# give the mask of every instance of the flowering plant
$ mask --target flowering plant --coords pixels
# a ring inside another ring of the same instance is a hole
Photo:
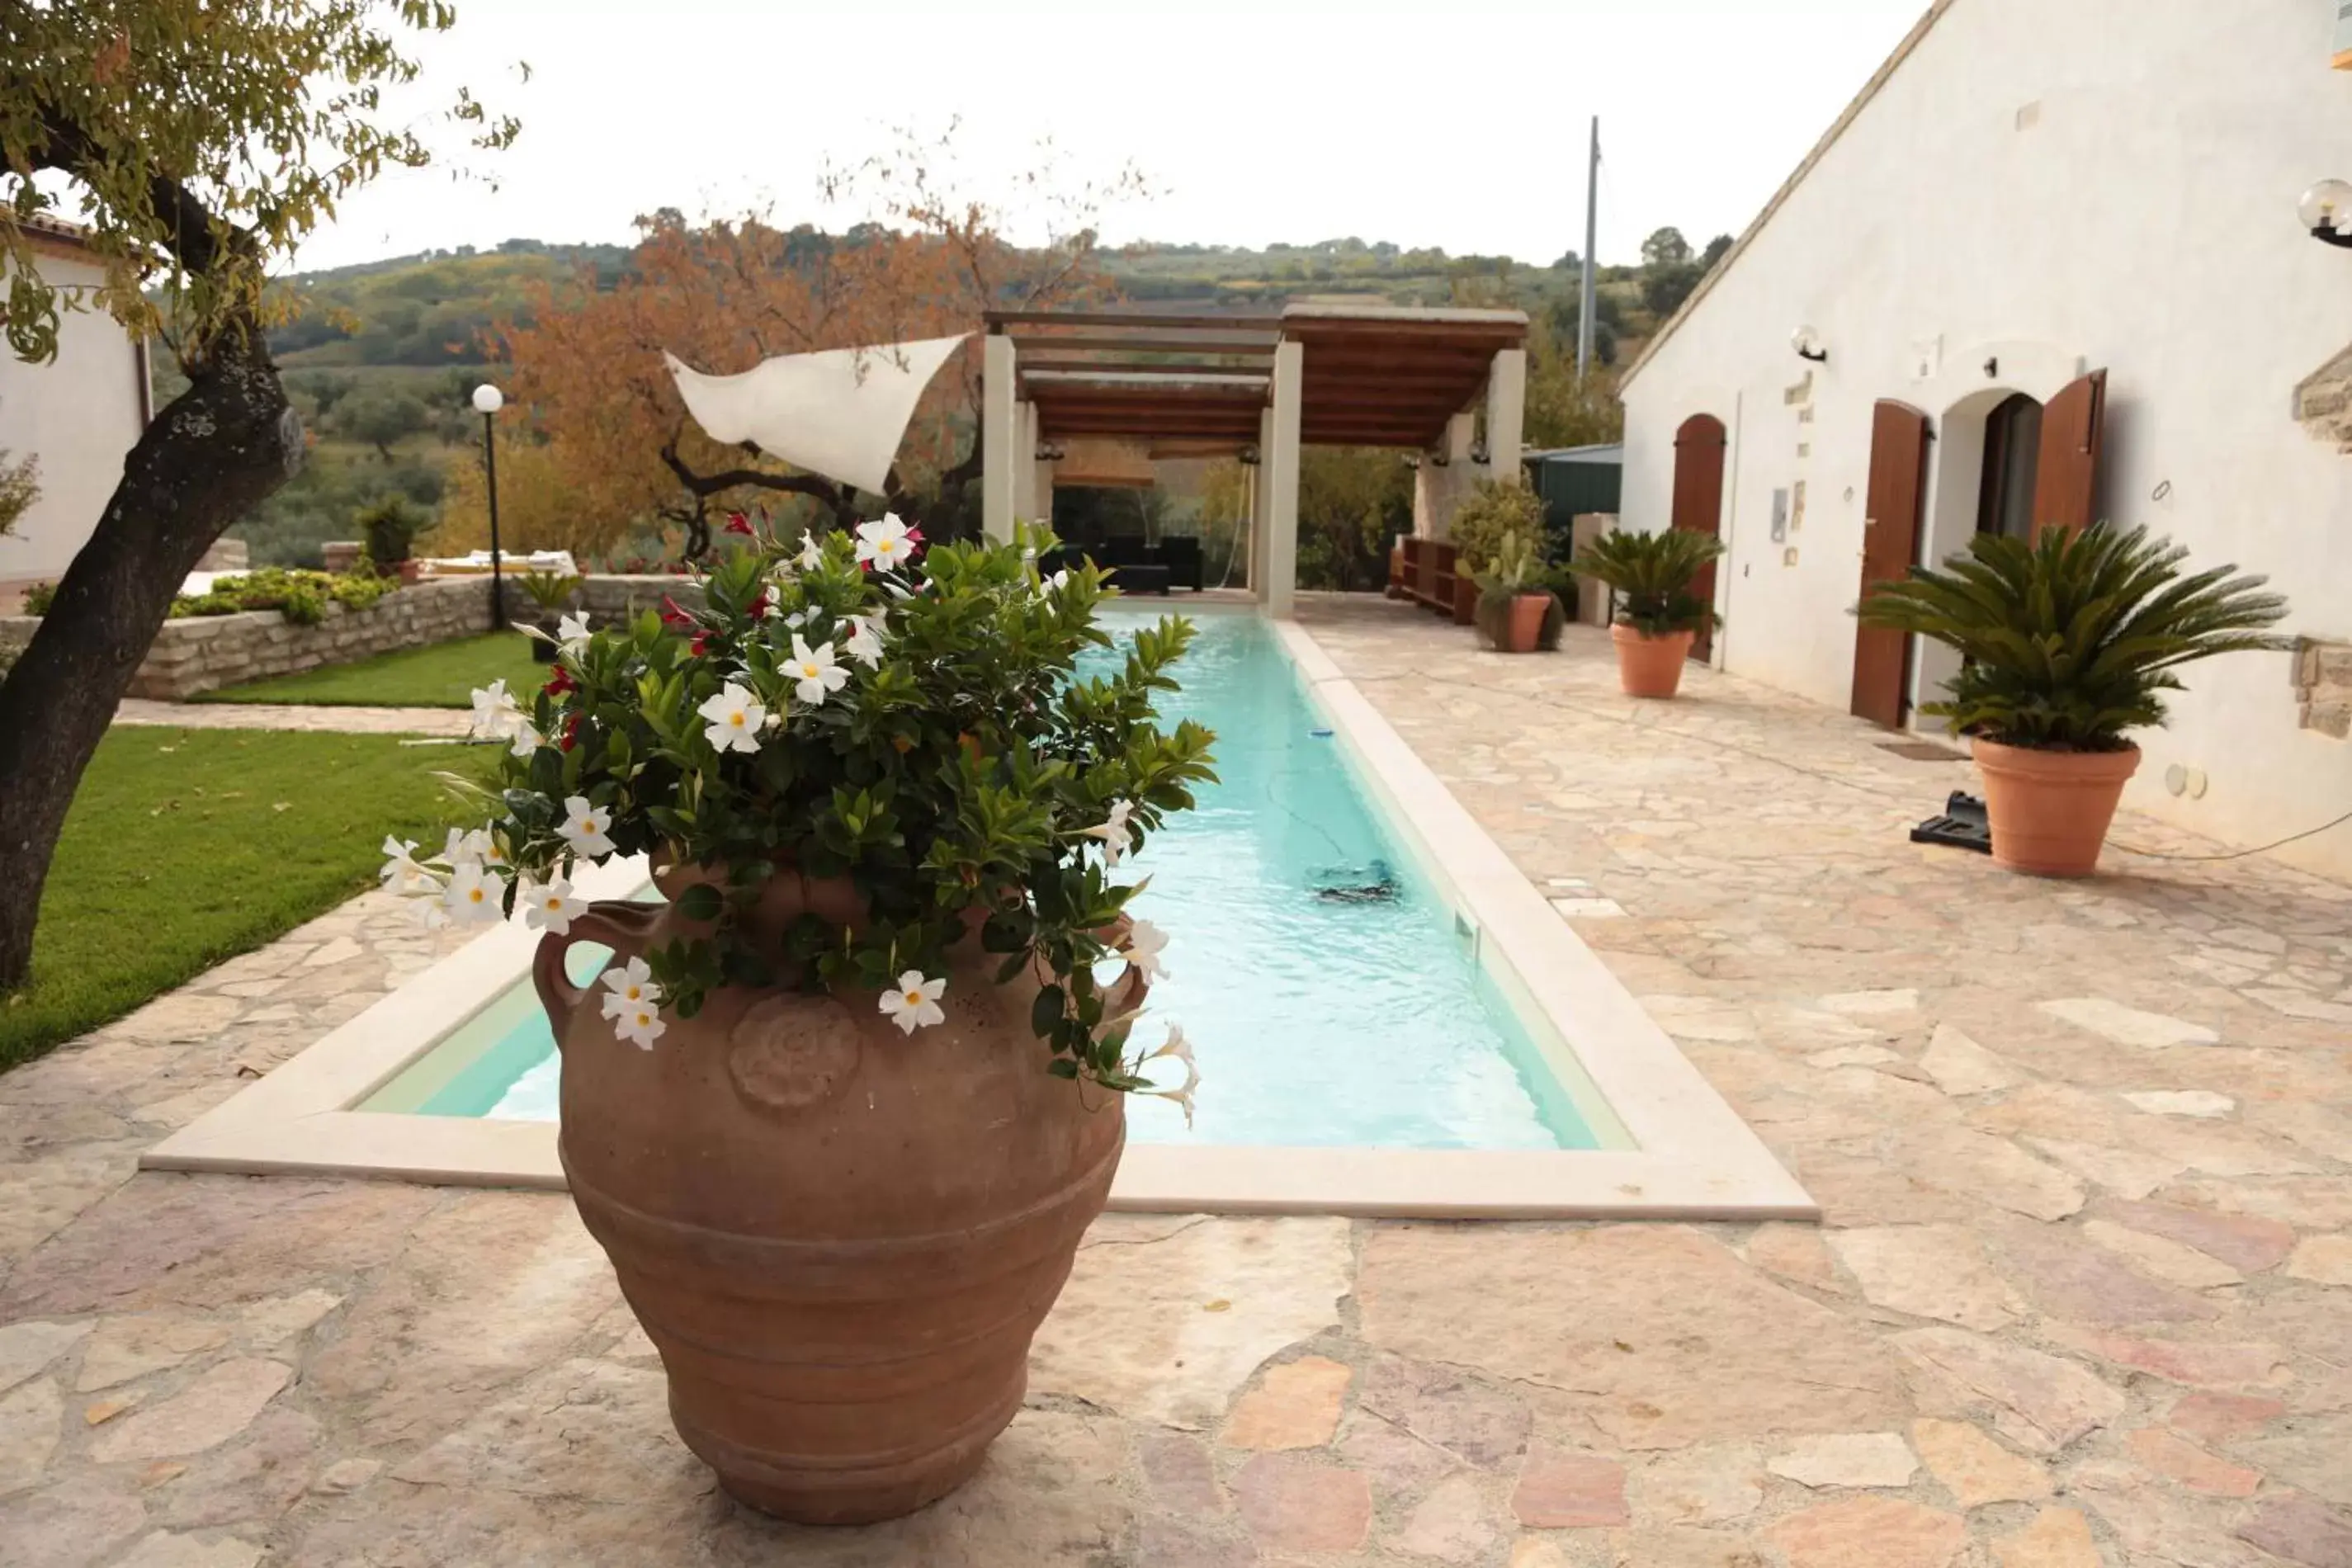
[[[1180,1029],[1148,1057],[1128,1049],[1135,1017],[1115,1012],[1096,971],[1111,960],[1155,974],[1164,937],[1127,908],[1144,887],[1112,874],[1211,772],[1209,731],[1191,721],[1160,729],[1151,709],[1193,631],[1178,616],[1139,630],[1117,672],[1085,678],[1075,668],[1082,650],[1112,646],[1094,615],[1110,591],[1092,565],[1041,579],[1033,556],[1053,540],[925,549],[919,532],[890,517],[787,547],[765,531],[702,579],[705,601],[591,631],[584,615],[562,619],[551,679],[525,701],[498,684],[476,693],[477,729],[509,745],[489,820],[421,862],[413,845],[387,839],[384,882],[439,916],[494,920],[519,910],[530,925],[562,934],[585,908],[570,885],[577,861],[649,852],[656,864],[699,868],[675,903],[691,931],[606,973],[604,1008],[620,1037],[650,1048],[670,1016],[690,1018],[715,987],[782,985],[867,994],[906,1033],[944,1020],[949,951],[976,932],[1003,984],[1028,971],[1040,986],[1030,1017],[1059,1075],[1189,1101],[1194,1077]],[[845,925],[803,911],[779,939],[760,937],[747,918],[778,871],[852,883],[864,917]],[[1155,1090],[1141,1065],[1167,1054],[1187,1068],[1182,1089]]]

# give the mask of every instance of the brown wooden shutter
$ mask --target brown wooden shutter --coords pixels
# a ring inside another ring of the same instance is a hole
[[[1672,528],[1719,537],[1727,437],[1724,425],[1709,415],[1695,415],[1684,422],[1676,432],[1671,522]],[[1709,562],[1693,580],[1693,591],[1706,605],[1714,605],[1717,564]],[[1690,658],[1705,661],[1711,656],[1713,627],[1711,624],[1700,626],[1691,647]]]
[[[2047,403],[2042,415],[2032,509],[2034,537],[2052,527],[2082,530],[2096,519],[2098,471],[2107,372],[2102,369],[2072,382]]]
[[[1881,400],[1874,406],[1859,597],[1867,602],[1878,583],[1901,578],[1916,561],[1925,482],[1929,419],[1924,412],[1895,400]],[[1857,627],[1851,712],[1888,729],[1900,729],[1906,702],[1908,635],[1896,630],[1863,625]]]

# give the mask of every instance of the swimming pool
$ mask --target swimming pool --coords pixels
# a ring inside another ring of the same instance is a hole
[[[1216,731],[1217,783],[1202,788],[1196,811],[1173,816],[1132,865],[1151,882],[1132,908],[1171,933],[1168,978],[1155,984],[1147,1039],[1167,1020],[1181,1020],[1202,1077],[1192,1127],[1171,1103],[1142,1098],[1129,1102],[1130,1138],[1140,1142],[1404,1149],[1588,1149],[1613,1141],[1614,1118],[1582,1084],[1575,1093],[1548,1063],[1526,1020],[1477,963],[1475,938],[1373,805],[1349,758],[1265,622],[1255,616],[1209,613],[1178,673],[1183,689],[1162,704],[1166,719],[1194,718]],[[560,1057],[528,981],[508,990],[360,1107],[368,1110],[551,1121],[557,1116]],[[1102,619],[1121,643],[1158,614],[1115,606]],[[569,955],[575,983],[586,984],[609,955],[583,942]]]

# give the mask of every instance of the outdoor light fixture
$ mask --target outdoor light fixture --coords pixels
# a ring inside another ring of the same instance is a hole
[[[1418,470],[1423,465],[1423,456],[1418,453],[1408,453],[1403,456],[1402,462],[1409,470]]]
[[[1809,324],[1798,327],[1791,335],[1791,346],[1801,358],[1815,363],[1825,363],[1828,358],[1827,351],[1822,346],[1818,331]]]
[[[483,416],[491,573],[490,624],[493,630],[504,628],[507,623],[503,596],[495,466],[494,418],[503,405],[503,394],[497,385],[486,383],[477,386],[471,396],[472,406]]]
[[[1049,442],[1040,442],[1036,447],[1034,453],[1034,459],[1040,461],[1058,461],[1063,459],[1066,454],[1059,444]]]
[[[1475,443],[1470,449],[1469,457],[1474,463],[1482,466],[1489,465],[1491,458],[1490,450],[1486,441],[1482,439]]]
[[[1237,456],[1239,461],[1243,466],[1255,467],[1261,462],[1261,457],[1258,447],[1253,445],[1243,447]]]
[[[2300,219],[2315,237],[2334,246],[2352,248],[2352,183],[2340,179],[2326,179],[2311,186],[2300,198],[2297,210]]]

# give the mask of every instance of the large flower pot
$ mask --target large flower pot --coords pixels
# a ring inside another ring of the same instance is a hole
[[[740,1501],[793,1521],[855,1524],[908,1513],[960,1486],[1023,1404],[1029,1342],[1066,1280],[1082,1232],[1103,1207],[1124,1145],[1123,1098],[1054,1077],[1028,1021],[1035,984],[994,984],[994,963],[972,942],[950,965],[945,1023],[904,1035],[863,998],[744,987],[714,990],[694,1019],[676,1019],[649,1050],[618,1040],[598,1005],[604,988],[571,986],[561,956],[572,939],[608,942],[622,960],[698,927],[669,907],[600,902],[564,936],[542,939],[533,974],[562,1052],[559,1154],[582,1219],[610,1257],[625,1296],[664,1361],[676,1430]],[[804,908],[847,924],[861,905],[845,883],[812,883],[785,869],[772,880],[755,923],[777,931]],[[1143,982],[1124,980],[1117,1006],[1140,1004]]]
[[[1993,860],[2006,868],[2046,877],[2082,877],[2093,874],[2124,785],[2136,771],[2142,754],[2135,745],[2113,752],[2065,752],[2009,746],[1979,737],[1973,739],[1973,753],[1984,780]]]
[[[1548,593],[1517,595],[1511,600],[1508,608],[1507,652],[1529,653],[1537,650],[1552,598]]]
[[[1619,663],[1622,687],[1626,695],[1637,698],[1665,699],[1675,697],[1696,633],[1687,629],[1654,637],[1619,623],[1611,628]]]

